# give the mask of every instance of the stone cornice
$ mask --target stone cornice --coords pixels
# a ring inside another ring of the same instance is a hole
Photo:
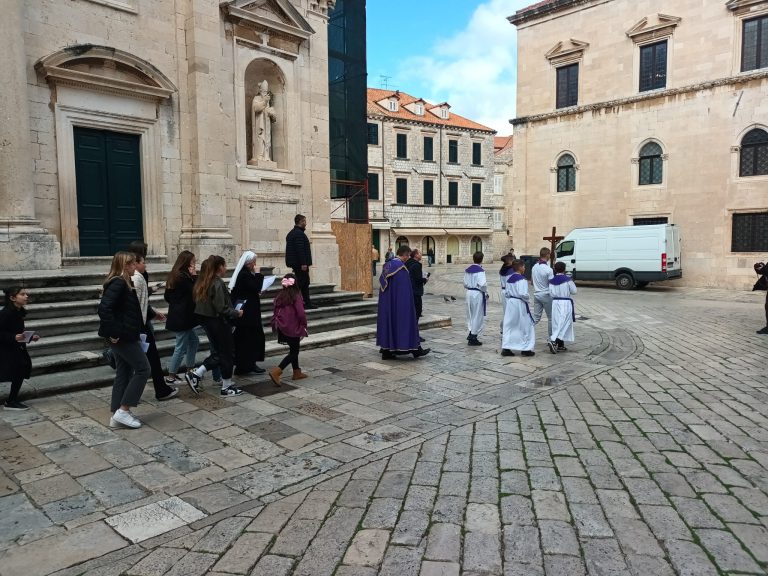
[[[249,25],[261,29],[279,32],[298,39],[303,40],[309,39],[315,31],[307,24],[305,26],[291,25],[268,18],[259,15],[231,4],[223,4],[221,7],[230,20],[243,24]]]
[[[543,16],[563,10],[575,6],[592,3],[595,0],[553,0],[547,4],[527,9],[519,10],[513,15],[507,18],[510,23],[517,26],[539,18]]]
[[[662,99],[667,97],[716,88],[721,86],[738,85],[757,80],[762,80],[768,78],[768,70],[746,74],[742,74],[678,88],[668,89],[639,94],[629,97],[568,108],[551,112],[511,119],[509,123],[515,126],[557,118],[571,116],[593,111],[657,99]]]
[[[496,130],[484,130],[472,128],[467,128],[458,126],[441,124],[437,124],[425,121],[408,120],[400,118],[395,118],[382,114],[373,114],[369,112],[366,117],[369,119],[394,124],[394,123],[413,126],[419,126],[433,128],[436,130],[441,128],[447,131],[450,130],[458,130],[473,133],[479,133],[489,135],[495,134]]]
[[[744,9],[748,9],[754,6],[763,4],[767,4],[765,0],[729,0],[726,4],[726,8],[732,11],[738,11]]]
[[[46,79],[55,83],[59,84],[91,89],[99,92],[130,96],[141,99],[154,100],[168,99],[175,92],[172,90],[119,79],[106,77],[69,69],[56,67],[44,67],[43,72]]]
[[[657,14],[658,24],[648,26],[649,21],[647,17],[642,19],[626,32],[626,35],[636,43],[643,43],[658,38],[669,37],[673,32],[675,27],[680,23],[682,19],[678,17],[662,14]]]

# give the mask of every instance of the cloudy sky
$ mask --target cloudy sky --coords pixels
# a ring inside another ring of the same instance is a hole
[[[512,128],[508,121],[515,116],[516,39],[515,28],[505,19],[521,8],[532,4],[534,0],[442,0],[438,2],[424,2],[417,0],[367,0],[368,85],[372,87],[385,87],[383,76],[388,76],[386,87],[400,90],[435,103],[447,100],[455,112],[496,129],[500,135],[510,134]]]

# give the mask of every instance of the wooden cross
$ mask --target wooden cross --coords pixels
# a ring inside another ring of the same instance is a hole
[[[543,237],[543,240],[549,241],[551,246],[550,265],[554,267],[555,259],[555,250],[557,242],[564,239],[564,236],[558,236],[556,233],[556,227],[553,226],[551,236],[547,237]]]

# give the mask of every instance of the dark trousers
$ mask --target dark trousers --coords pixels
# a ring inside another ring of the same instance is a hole
[[[211,345],[210,355],[202,362],[207,371],[217,367],[220,368],[222,379],[231,379],[233,374],[234,354],[234,344],[231,326],[223,320],[219,318],[201,317],[201,324],[206,334]]]
[[[9,395],[7,399],[7,403],[11,403],[17,401],[19,392],[23,382],[23,378],[19,376],[12,379],[11,382],[11,386]]]
[[[296,281],[301,291],[305,308],[311,306],[309,290],[310,282],[309,270],[304,271],[299,268],[294,268],[293,272],[296,277]]]
[[[416,313],[417,318],[420,318],[422,316],[423,304],[422,299],[422,295],[420,295],[414,294],[414,301]]]
[[[156,344],[152,327],[148,321],[146,328],[147,342],[149,346],[146,355],[150,365],[152,380],[156,398],[161,398],[166,396],[171,393],[172,388],[165,383],[165,376]]]
[[[115,412],[122,405],[133,407],[137,406],[151,372],[150,364],[138,341],[134,342],[113,344],[111,348],[116,364],[116,371],[111,400],[111,411]]]
[[[289,352],[279,364],[279,368],[282,370],[286,368],[291,363],[293,370],[299,370],[299,364],[298,359],[300,347],[300,337],[291,337],[283,336],[284,341],[289,347]]]
[[[768,292],[766,292],[765,311],[766,323],[767,328],[768,326]]]

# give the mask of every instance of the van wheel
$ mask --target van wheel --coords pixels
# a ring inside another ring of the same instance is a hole
[[[649,283],[648,281],[639,281],[638,283],[637,281],[635,288],[638,289],[643,289],[647,287]]]
[[[627,273],[622,273],[617,276],[615,280],[617,288],[621,290],[627,290],[632,289],[635,285],[634,279],[631,274]]]

